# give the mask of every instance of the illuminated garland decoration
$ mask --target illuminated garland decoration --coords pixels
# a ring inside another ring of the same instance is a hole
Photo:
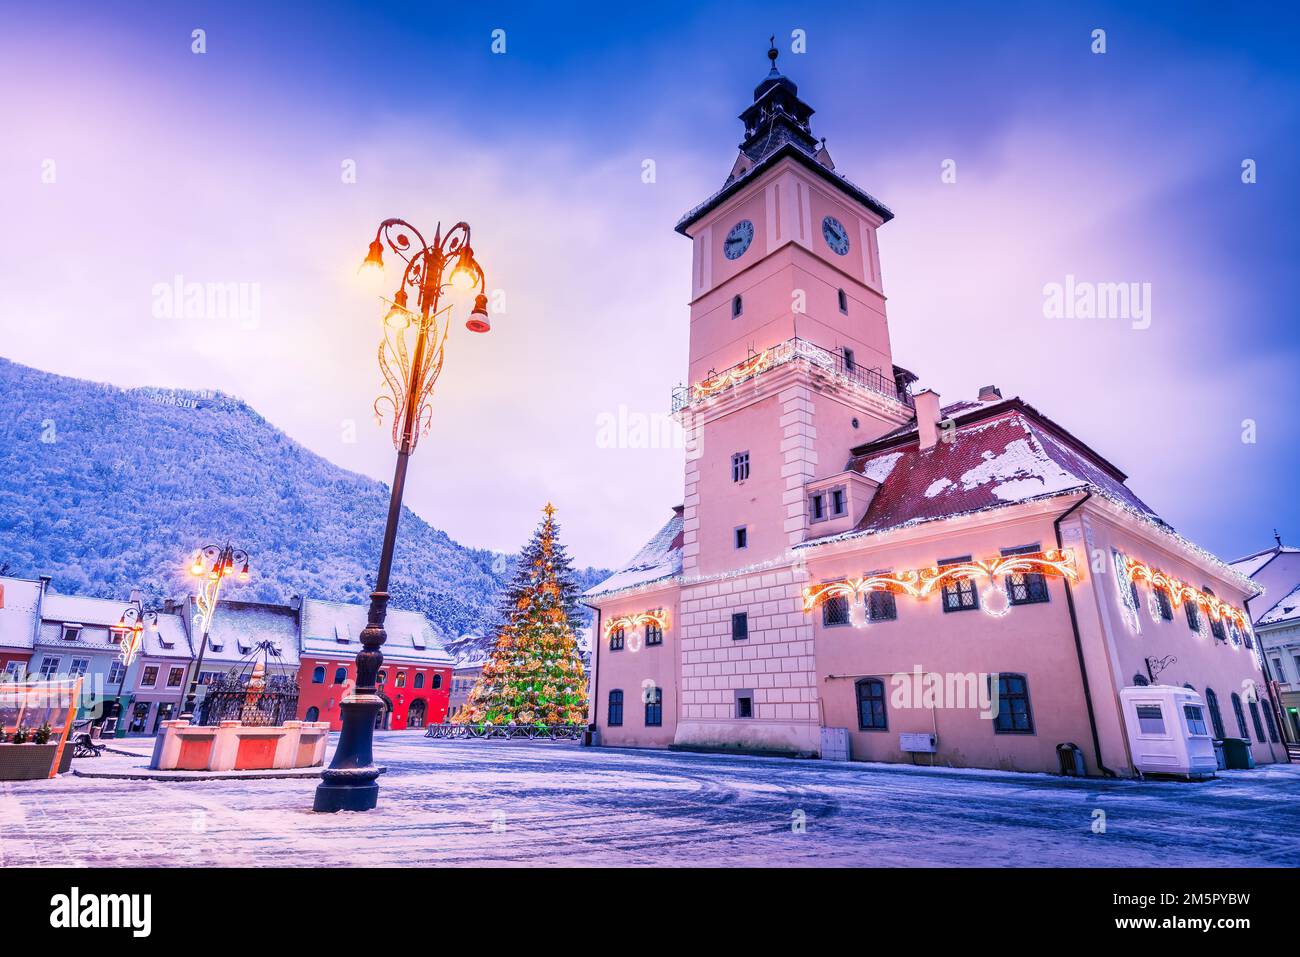
[[[998,588],[997,581],[1000,577],[1016,574],[1039,574],[1078,580],[1071,550],[1049,550],[904,571],[896,574],[878,574],[807,587],[803,591],[803,610],[807,614],[829,598],[845,597],[854,605],[858,597],[874,591],[887,591],[923,600],[935,591],[955,582],[987,578]],[[1010,601],[1007,607],[992,607],[988,612],[999,618],[1008,612]]]
[[[125,667],[129,668],[141,651],[143,646],[143,636],[144,626],[137,622],[123,633],[118,657]]]
[[[656,625],[661,631],[667,631],[667,611],[657,611],[626,615],[610,619],[605,625],[604,634],[607,639],[615,629],[619,627],[633,629],[640,626]]]
[[[765,349],[760,353],[718,375],[694,384],[692,388],[692,401],[711,397],[736,384],[767,369],[772,363],[771,350]]]
[[[1119,555],[1125,582],[1145,581],[1152,589],[1163,589],[1169,596],[1175,610],[1189,600],[1204,610],[1211,621],[1223,622],[1243,635],[1249,635],[1249,622],[1244,613],[1213,595],[1194,587],[1150,566],[1124,555]]]

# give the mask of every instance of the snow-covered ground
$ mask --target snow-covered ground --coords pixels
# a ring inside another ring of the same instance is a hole
[[[655,752],[582,749],[568,744],[434,741],[409,732],[387,732],[376,741],[376,758],[388,766],[376,812],[319,816],[310,812],[315,780],[273,780],[170,783],[79,778],[0,784],[0,866],[237,865],[823,865],[1300,866],[1300,765],[1275,766],[1202,783],[1081,781],[1036,775]],[[106,756],[95,763],[132,762],[130,758]],[[1105,833],[1094,833],[1099,811],[1104,813]]]

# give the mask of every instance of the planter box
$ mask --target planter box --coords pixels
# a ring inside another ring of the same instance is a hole
[[[59,745],[55,742],[43,745],[0,743],[0,781],[11,780],[36,780],[49,778]]]

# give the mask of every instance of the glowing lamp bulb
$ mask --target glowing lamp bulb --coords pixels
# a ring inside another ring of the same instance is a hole
[[[389,327],[399,331],[408,328],[411,324],[410,314],[406,307],[407,303],[407,297],[404,290],[399,290],[394,297],[393,304],[385,317],[385,324]]]
[[[476,298],[474,307],[466,324],[468,330],[478,333],[487,333],[490,329],[490,323],[487,310],[487,297],[481,293]]]
[[[382,251],[382,246],[379,240],[377,239],[370,244],[368,252],[360,268],[367,271],[382,270],[383,266]]]
[[[197,554],[194,559],[190,568],[191,573],[197,576],[202,574],[203,570],[202,564]]]
[[[464,246],[461,251],[459,258],[451,276],[451,284],[459,290],[466,291],[473,288],[478,280],[477,272],[473,258],[472,251],[469,246]]]

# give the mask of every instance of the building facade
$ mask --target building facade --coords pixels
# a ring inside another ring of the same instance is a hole
[[[598,615],[592,714],[603,744],[738,749],[808,755],[844,750],[859,759],[1041,771],[1059,770],[1063,751],[1081,755],[1088,774],[1132,775],[1135,765],[1118,692],[1135,684],[1185,684],[1200,693],[1219,736],[1242,736],[1259,763],[1286,758],[1270,718],[1260,661],[1244,611],[1252,582],[1179,535],[1127,487],[1121,470],[1037,409],[990,386],[975,399],[944,405],[932,389],[911,394],[914,375],[893,362],[877,236],[893,212],[838,173],[795,84],[779,72],[773,64],[742,116],[744,140],[724,187],[684,216],[676,228],[693,242],[688,386],[673,397],[687,447],[683,503],[651,542],[623,569],[586,595]]]
[[[454,662],[438,640],[424,614],[389,608],[385,623],[386,641],[382,648],[384,659],[377,678],[378,692],[384,706],[377,719],[377,727],[391,730],[416,729],[447,720]],[[329,722],[332,731],[341,729],[340,701],[356,686],[355,656],[360,649],[360,633],[367,623],[367,606],[306,599],[302,607],[302,643],[300,677],[299,717],[303,720]]]
[[[1278,537],[1275,547],[1247,556],[1232,563],[1234,568],[1249,577],[1264,590],[1249,601],[1255,631],[1268,667],[1275,699],[1281,708],[1280,720],[1286,741],[1294,748],[1300,747],[1300,549],[1284,546]]]
[[[0,679],[22,680],[29,670],[29,663],[39,631],[41,600],[47,580],[36,581],[0,576]]]

